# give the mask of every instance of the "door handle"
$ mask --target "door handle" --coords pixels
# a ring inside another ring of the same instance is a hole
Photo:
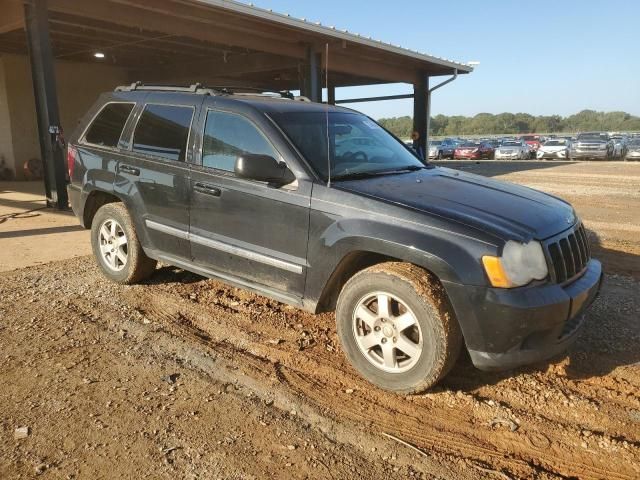
[[[194,190],[199,193],[212,196],[219,197],[221,196],[221,189],[213,185],[201,182],[196,182],[194,188]]]
[[[118,171],[130,174],[135,176],[139,176],[140,175],[140,171],[139,169],[125,164],[126,165],[121,165],[118,167]]]

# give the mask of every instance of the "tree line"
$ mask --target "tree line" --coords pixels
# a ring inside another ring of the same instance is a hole
[[[570,133],[586,131],[640,131],[640,117],[624,112],[599,112],[592,110],[584,110],[576,114],[566,117],[558,115],[542,116],[535,116],[525,113],[502,113],[498,114],[480,113],[472,117],[437,115],[431,118],[431,136],[452,136],[502,134],[553,133],[565,132]],[[379,120],[380,124],[401,138],[409,138],[413,130],[413,122],[410,116],[383,118]]]

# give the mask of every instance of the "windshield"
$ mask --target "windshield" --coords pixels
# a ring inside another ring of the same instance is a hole
[[[514,146],[522,146],[522,144],[521,142],[511,141],[506,141],[502,143],[501,146],[505,147]]]
[[[565,146],[566,144],[566,142],[561,140],[550,140],[545,143],[544,146]]]
[[[475,148],[480,146],[480,144],[478,143],[471,142],[467,142],[460,145],[458,146],[461,148]]]
[[[326,181],[329,162],[331,166],[331,180],[357,175],[378,174],[400,170],[408,170],[421,168],[425,165],[406,147],[376,123],[367,117],[356,113],[331,111],[328,115],[324,112],[296,112],[274,113],[271,116],[319,175]],[[329,156],[327,152],[327,145],[329,149]]]
[[[606,141],[607,139],[607,134],[595,133],[584,133],[586,134],[582,134],[578,135],[577,139],[580,140],[591,140]]]

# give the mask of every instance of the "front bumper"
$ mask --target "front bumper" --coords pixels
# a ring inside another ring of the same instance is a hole
[[[456,159],[481,159],[483,155],[479,152],[474,152],[476,153],[454,153],[453,158]]]
[[[466,344],[474,365],[481,370],[499,370],[512,368],[545,360],[566,350],[576,339],[585,319],[585,312],[599,293],[603,277],[601,263],[593,258],[587,265],[585,272],[577,279],[566,285],[548,284],[512,289],[467,286],[446,282],[445,286],[464,334]]]
[[[550,152],[539,150],[538,150],[536,154],[537,159],[566,159],[567,157],[567,151],[565,150]]]
[[[570,157],[573,159],[608,159],[608,154],[607,150],[572,150],[570,153]]]
[[[517,152],[513,153],[495,153],[493,157],[497,160],[502,159],[508,160],[515,159],[520,159],[522,156],[520,152]]]

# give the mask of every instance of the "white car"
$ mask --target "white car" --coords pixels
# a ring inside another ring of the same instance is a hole
[[[522,140],[517,140],[515,141],[505,141],[495,150],[494,157],[495,160],[520,160],[529,158],[529,146]]]
[[[536,159],[568,159],[569,157],[570,142],[564,139],[550,139],[543,145],[539,148],[536,154]]]

